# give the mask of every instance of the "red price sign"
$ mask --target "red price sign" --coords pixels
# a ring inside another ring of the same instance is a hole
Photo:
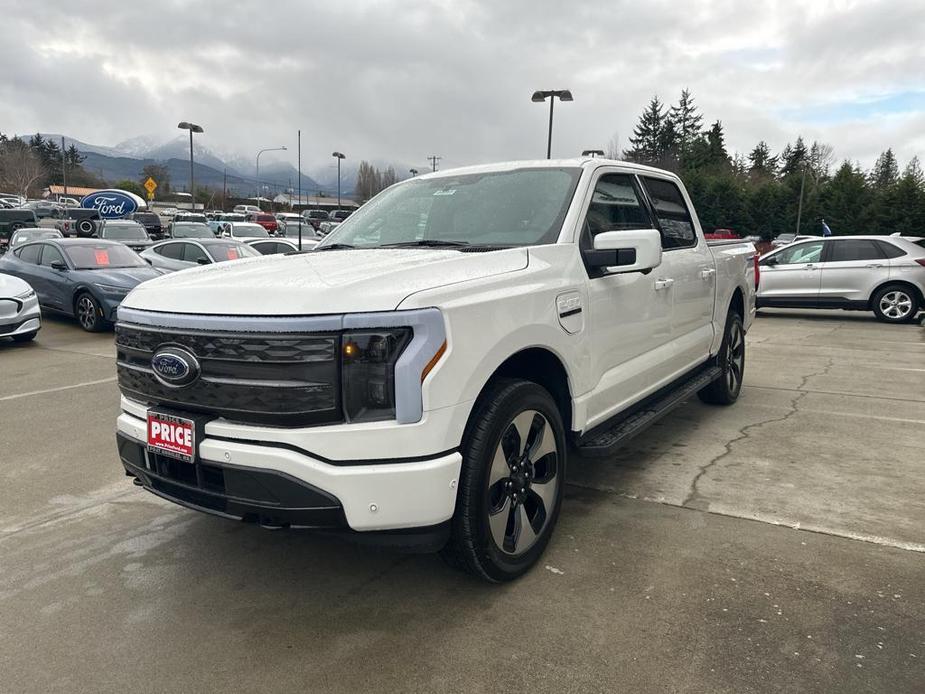
[[[227,252],[228,258],[230,260],[238,259],[238,254],[237,250],[233,248],[229,248]]]
[[[95,250],[95,260],[97,265],[104,266],[110,265],[109,254],[107,250]]]

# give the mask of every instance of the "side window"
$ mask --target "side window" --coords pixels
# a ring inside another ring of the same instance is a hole
[[[181,260],[183,255],[183,244],[179,243],[172,243],[159,247],[158,252],[164,257],[177,260]]]
[[[65,261],[61,253],[53,246],[49,244],[45,244],[43,250],[41,258],[41,265],[49,267],[55,262],[64,264]]]
[[[182,244],[184,247],[182,260],[187,262],[198,263],[200,259],[209,260],[207,255],[205,253],[198,245],[191,243]]]
[[[41,252],[42,244],[31,244],[21,248],[17,252],[18,257],[24,262],[32,264],[38,264]]]
[[[891,259],[901,257],[906,255],[906,252],[889,242],[879,240],[875,242],[878,247],[885,258]]]
[[[676,184],[667,180],[645,177],[641,177],[654,208],[661,227],[663,249],[668,250],[676,248],[692,247],[696,245],[697,239],[692,219],[680,190]]]
[[[836,240],[830,241],[831,247],[828,262],[838,262],[857,261],[881,259],[884,257],[881,253],[878,246],[872,240],[864,239],[846,239],[844,240]]]
[[[654,226],[647,210],[641,203],[639,194],[631,174],[603,174],[596,183],[586,217],[585,226],[591,238],[602,232],[641,229],[650,229]]]
[[[778,265],[791,264],[812,263],[819,262],[822,256],[823,242],[816,242],[806,243],[790,246],[772,257],[776,259]]]

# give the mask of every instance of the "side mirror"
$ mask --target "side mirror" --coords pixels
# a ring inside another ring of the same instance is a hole
[[[68,269],[65,263],[58,261],[56,261],[51,263],[50,267],[55,270],[60,271],[65,271]]]
[[[211,264],[211,261],[207,258],[201,257],[196,260],[198,265],[204,265]]]
[[[593,249],[583,252],[586,266],[590,269],[606,270],[606,274],[619,274],[637,272],[647,272],[660,265],[662,251],[660,233],[655,229],[612,231],[599,233],[593,239]]]
[[[760,263],[761,265],[770,266],[775,266],[779,263],[779,259],[775,256],[772,256],[766,260],[762,263]]]

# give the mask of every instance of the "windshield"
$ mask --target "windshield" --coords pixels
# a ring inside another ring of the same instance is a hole
[[[133,251],[124,245],[112,243],[104,243],[100,244],[83,244],[63,247],[65,254],[76,269],[103,269],[141,267],[147,266],[146,262]]]
[[[257,224],[249,223],[235,223],[232,227],[232,231],[231,235],[237,237],[268,237],[269,235],[268,231],[263,227]]]
[[[199,223],[205,223],[208,221],[205,215],[197,214],[178,214],[175,218],[176,223],[180,222]]]
[[[537,245],[555,242],[573,195],[581,170],[577,168],[547,168],[543,167],[412,180],[387,190],[354,213],[318,246],[320,250],[335,243],[360,248],[375,248],[399,244],[432,245],[444,244],[501,247]]]
[[[110,222],[104,224],[100,231],[101,238],[120,240],[146,240],[149,238],[144,228],[140,225],[136,223],[116,223]]]
[[[212,230],[208,225],[196,223],[189,223],[185,224],[175,224],[173,228],[173,238],[214,238],[215,235]]]
[[[234,242],[226,242],[222,243],[205,244],[205,246],[215,262],[219,262],[238,259],[248,257],[259,257],[261,254],[250,246],[244,243]]]

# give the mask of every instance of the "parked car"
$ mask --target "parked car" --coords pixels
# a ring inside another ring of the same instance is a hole
[[[133,250],[118,242],[98,239],[62,239],[31,242],[17,247],[0,259],[0,272],[21,278],[32,286],[42,307],[75,317],[82,328],[88,331],[97,331],[107,328],[116,318],[117,308],[129,291],[142,282],[163,274],[146,264]]]
[[[755,250],[748,242],[706,242],[680,178],[668,172],[624,162],[588,159],[510,163],[447,171],[395,184],[309,253],[268,257],[166,277],[134,291],[120,310],[116,341],[118,382],[124,399],[117,423],[117,450],[126,472],[159,496],[208,512],[271,526],[315,527],[363,535],[367,542],[405,543],[417,549],[442,549],[451,563],[491,582],[513,580],[538,562],[557,522],[572,444],[586,455],[611,456],[626,439],[695,393],[708,403],[730,405],[740,393],[745,362],[745,333],[754,316]]]
[[[336,210],[331,210],[328,216],[328,220],[336,222],[342,222],[348,218],[352,214],[352,210],[343,210],[340,209]]]
[[[260,225],[272,235],[276,235],[279,228],[279,224],[277,220],[273,215],[266,213],[253,213],[246,216],[246,221]]]
[[[317,230],[322,222],[329,219],[329,215],[327,211],[319,209],[314,209],[310,210],[304,210],[302,214],[312,225]]]
[[[774,248],[778,248],[785,245],[799,241],[821,238],[820,236],[812,235],[798,235],[790,233],[785,233],[779,235],[771,241],[771,246]]]
[[[78,199],[71,197],[59,196],[56,201],[59,204],[65,207],[80,207],[80,202]]]
[[[218,221],[233,222],[243,222],[247,221],[245,214],[237,213],[224,213],[218,217]]]
[[[303,242],[320,240],[322,236],[318,234],[317,230],[304,218],[299,218],[301,219],[288,221],[284,228],[283,233],[284,237],[296,243],[301,235]]]
[[[62,234],[58,230],[41,227],[36,227],[32,228],[25,228],[17,230],[10,236],[9,247],[12,248],[27,242],[54,238],[62,238]]]
[[[276,238],[272,239],[267,239],[251,240],[246,243],[263,255],[271,255],[284,253],[297,252],[299,249],[297,244],[282,238]],[[318,244],[314,241],[304,240],[302,250],[309,250]]]
[[[38,226],[38,220],[33,210],[20,208],[14,209],[0,209],[0,247],[7,247],[11,234],[16,231],[23,228],[33,228]]]
[[[220,237],[229,228],[231,223],[229,222],[218,220],[209,220],[208,226],[215,237]]]
[[[178,223],[173,225],[172,229],[171,238],[179,239],[180,238],[214,238],[215,234],[210,226],[214,223],[210,221],[208,225],[199,223]]]
[[[205,265],[250,257],[260,257],[259,252],[242,242],[229,239],[194,239],[163,241],[142,252],[141,257],[155,268],[170,272]]]
[[[332,221],[325,221],[320,223],[317,233],[318,237],[325,237],[337,228],[340,224],[340,222]]]
[[[307,222],[301,214],[295,213],[288,213],[285,212],[281,213],[277,213],[275,217],[279,225],[278,230],[279,235],[285,236],[285,232],[287,225],[291,223],[296,224],[302,223],[303,224],[307,224]]]
[[[704,237],[708,240],[737,240],[742,237],[734,230],[726,228],[715,228],[712,232],[704,233]]]
[[[261,213],[262,211],[258,206],[245,204],[244,204],[234,206],[233,211],[235,213],[245,215],[255,213]]]
[[[144,250],[153,244],[144,227],[135,221],[127,220],[103,220],[98,232],[99,238],[120,242],[137,252]]]
[[[36,293],[27,281],[9,274],[0,273],[0,338],[8,337],[17,342],[27,342],[33,340],[41,327],[41,314],[38,299]]]
[[[223,237],[227,237],[243,241],[254,239],[269,237],[269,232],[262,226],[256,223],[242,222],[235,222],[229,224],[222,233]]]
[[[79,208],[68,208],[64,217],[53,221],[51,225],[66,237],[73,236],[88,238],[95,237],[102,220],[98,210],[77,207]]]
[[[163,239],[166,235],[166,231],[162,225],[160,216],[153,212],[139,211],[130,215],[128,218],[142,225],[145,229],[151,239],[155,241]]]
[[[760,262],[761,278],[757,295],[757,307],[836,309],[871,311],[881,321],[893,323],[909,322],[925,304],[925,248],[901,237],[887,236],[839,236],[797,241],[762,256]]]
[[[33,211],[38,219],[53,218],[57,219],[64,216],[65,212],[64,207],[52,201],[42,200],[33,200],[26,202],[23,206],[24,209],[28,209]]]

